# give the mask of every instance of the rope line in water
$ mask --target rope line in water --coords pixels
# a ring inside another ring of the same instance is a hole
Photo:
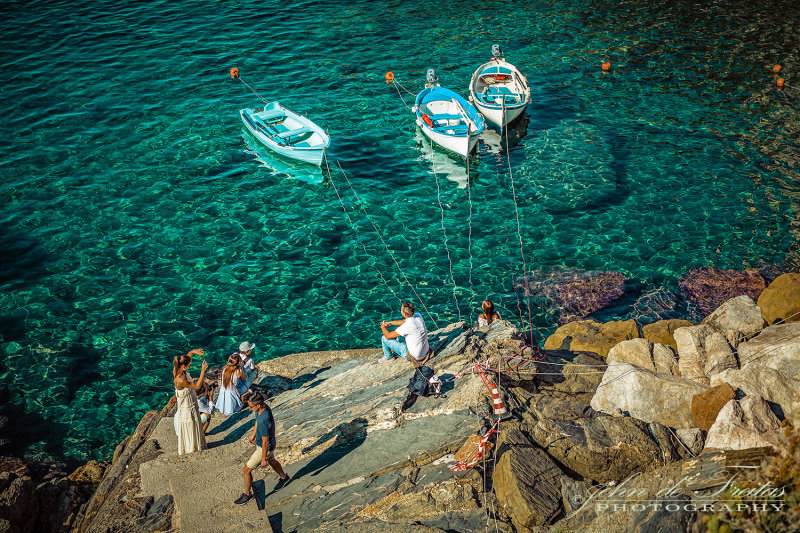
[[[518,205],[510,158],[510,151],[508,143],[508,127],[503,128],[506,144],[506,150],[509,174],[515,211],[516,224],[523,269],[523,277],[527,302],[529,327],[528,329],[530,337],[529,344],[533,346],[533,338],[532,315],[530,300],[530,294],[527,275],[527,266],[521,233],[521,228]],[[505,116],[505,99],[503,99],[502,114],[501,123]]]
[[[352,220],[339,193],[331,174],[327,158],[327,154],[323,153],[325,160],[325,164],[330,182],[333,186],[334,190],[343,210],[349,224],[353,230],[356,240],[361,246],[366,256],[370,255],[358,234],[359,233]],[[400,303],[401,300],[383,275],[381,271],[376,264],[375,268],[379,276],[390,292]]]
[[[269,103],[270,102],[266,99],[259,93],[254,89],[243,79],[239,76],[235,76],[243,83],[244,83],[249,90],[265,104]]]
[[[383,245],[387,253],[392,260],[405,281],[414,294],[433,323],[436,329],[439,329],[438,325],[422,299],[417,292],[400,266],[393,253],[386,243],[377,227],[368,214],[360,197],[355,190],[346,173],[343,169],[339,161],[337,159],[337,165],[348,184],[350,189],[356,198],[363,213],[372,226],[376,234]]]
[[[411,109],[408,105],[400,92],[399,88],[396,86],[400,84],[394,80],[393,79],[392,83],[397,91],[398,95],[401,99],[406,108],[410,110]],[[403,89],[410,93],[408,94],[413,94],[408,91],[403,86]]]
[[[457,287],[454,277],[453,270],[453,264],[448,244],[448,238],[444,223],[444,212],[441,197],[440,186],[436,169],[434,147],[432,137],[430,140],[432,166],[437,190],[437,198],[440,209],[441,219],[440,219],[443,236],[443,241],[449,264],[449,273],[452,285],[453,285],[453,297],[457,308],[459,321],[461,321],[462,317],[456,291]]]
[[[467,188],[469,209],[468,216],[468,245],[469,267],[469,277],[468,277],[470,289],[473,299],[473,309],[476,303],[474,299],[475,293],[472,276],[473,270],[473,259],[471,247],[472,231],[472,224],[471,220],[472,218],[473,206],[471,198],[470,168],[469,163],[469,157],[467,157],[466,169],[467,171]]]

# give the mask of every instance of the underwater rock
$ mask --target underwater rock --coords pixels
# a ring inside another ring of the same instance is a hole
[[[689,270],[679,278],[678,284],[683,294],[691,303],[695,304],[703,315],[707,315],[728,300],[743,295],[747,295],[755,301],[766,287],[765,280],[757,270],[751,269],[742,271],[721,269],[710,267],[703,267]]]
[[[620,271],[603,271],[557,270],[550,272],[532,272],[523,279],[517,281],[517,286],[536,300],[547,300],[559,313],[558,324],[563,325],[572,321],[584,319],[592,313],[605,308],[612,302],[623,295],[626,278]]]

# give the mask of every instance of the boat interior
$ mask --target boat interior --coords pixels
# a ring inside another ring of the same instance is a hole
[[[289,145],[300,147],[310,147],[316,145],[314,137],[318,137],[312,129],[305,126],[299,122],[288,116],[281,110],[263,110],[265,111],[245,115],[255,128],[280,144]]]

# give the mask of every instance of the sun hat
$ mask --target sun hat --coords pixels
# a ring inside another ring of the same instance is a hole
[[[251,350],[255,348],[255,344],[244,341],[239,346],[239,351],[243,353]]]

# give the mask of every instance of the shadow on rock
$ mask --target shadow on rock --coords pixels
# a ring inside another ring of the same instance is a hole
[[[330,440],[335,438],[336,442],[301,469],[293,477],[300,478],[307,475],[315,476],[346,455],[360,446],[367,437],[367,420],[363,418],[357,418],[349,422],[341,424],[318,438],[316,442],[303,449],[304,454],[308,452]]]

